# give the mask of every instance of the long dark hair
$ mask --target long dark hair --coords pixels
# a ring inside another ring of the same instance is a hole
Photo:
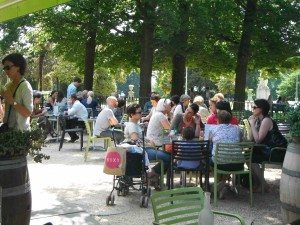
[[[255,105],[262,110],[262,114],[264,117],[268,116],[270,108],[270,105],[268,101],[264,99],[256,99],[254,102]]]

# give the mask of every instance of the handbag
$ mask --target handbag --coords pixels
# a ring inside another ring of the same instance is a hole
[[[273,124],[273,128],[270,133],[270,137],[268,143],[266,143],[269,147],[273,148],[275,147],[279,147],[286,148],[287,146],[287,141],[285,137],[281,134],[275,121],[273,120],[272,119]]]
[[[0,126],[0,133],[8,132],[10,129],[8,125],[8,122],[4,123]],[[22,82],[26,81],[24,80],[23,80],[20,82],[19,83],[13,94],[13,98],[14,98],[17,90]],[[9,121],[10,114],[11,112],[12,107],[10,104],[8,112],[7,121]]]
[[[125,175],[126,169],[126,154],[127,150],[123,148],[119,147],[108,147],[107,150],[104,163],[103,172],[107,174],[119,176]]]

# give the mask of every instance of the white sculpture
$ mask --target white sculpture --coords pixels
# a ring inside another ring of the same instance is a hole
[[[270,90],[268,86],[267,87],[268,81],[269,80],[264,80],[264,79],[260,77],[259,79],[259,83],[256,91],[256,99],[264,99],[268,100],[270,95]]]
[[[247,101],[253,101],[253,89],[248,89],[247,92]]]
[[[134,85],[129,85],[128,97],[128,101],[130,102],[134,101],[134,90],[133,92]]]

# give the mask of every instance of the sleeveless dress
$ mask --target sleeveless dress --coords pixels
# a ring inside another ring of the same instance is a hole
[[[287,143],[286,139],[284,138],[280,132],[276,123],[272,118],[268,117],[272,120],[273,126],[271,130],[269,130],[267,134],[260,144],[266,145],[264,146],[254,146],[253,150],[252,161],[254,163],[260,163],[264,161],[269,161],[271,154],[271,149],[275,147],[286,147]],[[275,155],[276,161],[283,161],[284,155]],[[259,120],[256,124],[257,130],[259,131],[262,120],[266,117],[264,117],[260,122]],[[275,140],[274,142],[274,136],[277,140],[281,138],[280,144]]]

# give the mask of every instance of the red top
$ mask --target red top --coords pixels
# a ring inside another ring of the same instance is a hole
[[[207,119],[207,124],[213,124],[217,125],[218,123],[217,115],[213,113],[212,115],[211,113],[210,117],[209,115]],[[230,119],[230,124],[237,125],[238,125],[238,121],[236,117],[232,116],[231,121]]]

